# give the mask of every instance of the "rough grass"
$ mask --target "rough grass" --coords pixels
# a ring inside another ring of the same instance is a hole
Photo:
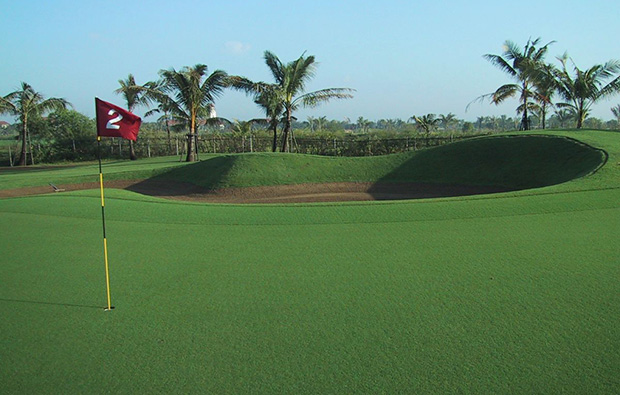
[[[105,295],[102,257],[100,209],[97,190],[0,200],[0,282],[0,340],[0,380],[6,393],[153,393],[270,393],[274,392],[335,393],[350,392],[617,393],[620,388],[619,288],[620,166],[620,135],[601,132],[568,133],[610,153],[608,163],[593,175],[554,186],[500,195],[401,202],[251,206],[186,204],[145,197],[125,191],[109,191],[106,203],[114,312],[104,313]]]

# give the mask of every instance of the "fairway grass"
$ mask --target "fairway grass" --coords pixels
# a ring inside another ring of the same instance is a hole
[[[3,393],[459,393],[617,393],[620,389],[620,275],[618,234],[620,229],[620,134],[608,132],[555,132],[605,150],[610,158],[593,174],[552,186],[495,195],[411,201],[281,205],[209,205],[168,201],[120,190],[107,191],[106,208],[114,312],[104,312],[105,294],[98,190],[0,200],[0,317],[0,378]]]

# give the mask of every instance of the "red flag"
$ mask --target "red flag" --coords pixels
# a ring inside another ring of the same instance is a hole
[[[97,136],[110,137],[119,137],[131,140],[136,141],[141,123],[141,118],[130,112],[108,102],[95,98],[96,106],[97,132]]]

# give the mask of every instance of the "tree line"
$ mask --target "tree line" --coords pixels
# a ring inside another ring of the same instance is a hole
[[[620,61],[610,60],[603,64],[598,64],[586,69],[579,68],[567,52],[556,58],[560,65],[545,62],[545,57],[552,42],[540,46],[540,38],[529,40],[523,48],[511,41],[505,41],[503,55],[487,54],[483,57],[510,76],[513,82],[501,86],[491,93],[480,96],[476,101],[490,99],[491,103],[499,105],[509,98],[518,97],[519,103],[516,112],[521,115],[520,130],[528,130],[532,128],[531,114],[536,114],[541,122],[541,127],[545,130],[547,114],[553,107],[558,110],[557,115],[574,121],[577,129],[582,128],[586,119],[590,114],[592,106],[601,100],[616,94],[620,91]],[[620,114],[620,105],[611,109],[617,118]],[[554,96],[561,100],[554,102]]]
[[[315,107],[330,100],[352,98],[354,90],[349,88],[328,88],[305,93],[305,85],[315,76],[317,64],[314,57],[303,54],[296,60],[284,64],[273,52],[265,51],[264,60],[273,77],[273,82],[255,82],[243,76],[230,75],[221,69],[210,72],[204,63],[176,69],[159,70],[159,80],[138,84],[132,74],[118,81],[120,87],[114,91],[123,97],[128,110],[133,112],[138,106],[150,107],[144,116],[159,115],[157,122],[164,127],[167,138],[168,151],[172,152],[172,132],[182,130],[186,132],[185,141],[186,162],[196,161],[198,152],[198,133],[200,129],[249,135],[258,129],[271,132],[271,151],[290,152],[294,139],[294,130],[307,130],[313,132],[335,129],[361,134],[401,131],[420,133],[428,137],[439,131],[471,133],[486,130],[530,130],[536,122],[544,129],[550,124],[555,127],[566,127],[573,121],[578,129],[585,125],[593,104],[620,91],[620,63],[614,60],[582,70],[565,54],[557,59],[561,65],[555,66],[543,61],[551,42],[539,47],[539,38],[528,41],[523,49],[510,41],[505,41],[503,55],[485,54],[485,58],[505,72],[513,79],[512,83],[503,85],[493,92],[479,97],[475,101],[489,100],[497,105],[512,97],[518,97],[519,105],[516,110],[520,118],[502,117],[479,117],[474,123],[458,119],[454,114],[439,114],[414,115],[407,119],[382,119],[374,122],[361,117],[354,122],[328,120],[324,117],[310,117],[305,121],[298,121],[293,114],[301,107]],[[17,165],[25,165],[32,130],[44,130],[40,135],[57,145],[70,143],[73,152],[77,152],[76,137],[85,130],[88,119],[67,112],[71,104],[63,98],[46,98],[24,81],[20,89],[0,98],[0,114],[11,114],[19,119],[18,137],[21,145]],[[215,101],[226,89],[233,89],[244,92],[264,111],[264,118],[233,122],[215,115]],[[133,142],[129,141],[129,159],[137,159]],[[620,124],[620,105],[611,109]],[[48,124],[42,121],[43,114],[50,114]],[[589,127],[605,127],[600,120]],[[564,101],[553,102],[556,95]],[[555,114],[548,115],[551,109],[555,109]]]

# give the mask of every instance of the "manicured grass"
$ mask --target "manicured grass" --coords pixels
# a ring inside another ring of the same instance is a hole
[[[588,174],[601,165],[604,159],[602,152],[575,140],[557,136],[514,135],[471,139],[448,145],[415,152],[375,157],[357,157],[349,158],[265,153],[233,155],[202,155],[200,162],[185,164],[172,157],[141,160],[136,162],[124,161],[105,163],[105,180],[156,178],[187,182],[212,189],[235,187],[334,182],[415,182],[499,186],[514,189],[522,189],[557,184]],[[57,184],[98,180],[97,163],[56,168],[4,169],[2,173],[4,180],[1,188],[6,189],[24,186],[46,185],[50,182]]]
[[[99,182],[99,171],[97,162],[87,162],[89,163],[67,164],[52,166],[30,166],[26,168],[16,167],[12,168],[6,167],[0,169],[1,184],[0,189],[9,189],[34,186],[44,186],[51,182],[58,185],[76,183]],[[160,157],[158,158],[143,159],[136,161],[108,161],[103,163],[106,180],[128,180],[150,178],[173,167],[187,165],[183,162],[179,162],[179,157]]]
[[[620,134],[587,131],[566,134],[608,151],[608,163],[595,174],[559,185],[506,194],[448,199],[390,202],[248,206],[188,204],[144,197],[127,191],[108,190],[106,204],[114,312],[102,312],[105,299],[98,190],[0,200],[0,281],[0,340],[0,380],[6,393],[188,393],[292,393],[401,393],[475,392],[480,393],[617,393],[620,389],[620,308],[618,231],[620,223]]]

